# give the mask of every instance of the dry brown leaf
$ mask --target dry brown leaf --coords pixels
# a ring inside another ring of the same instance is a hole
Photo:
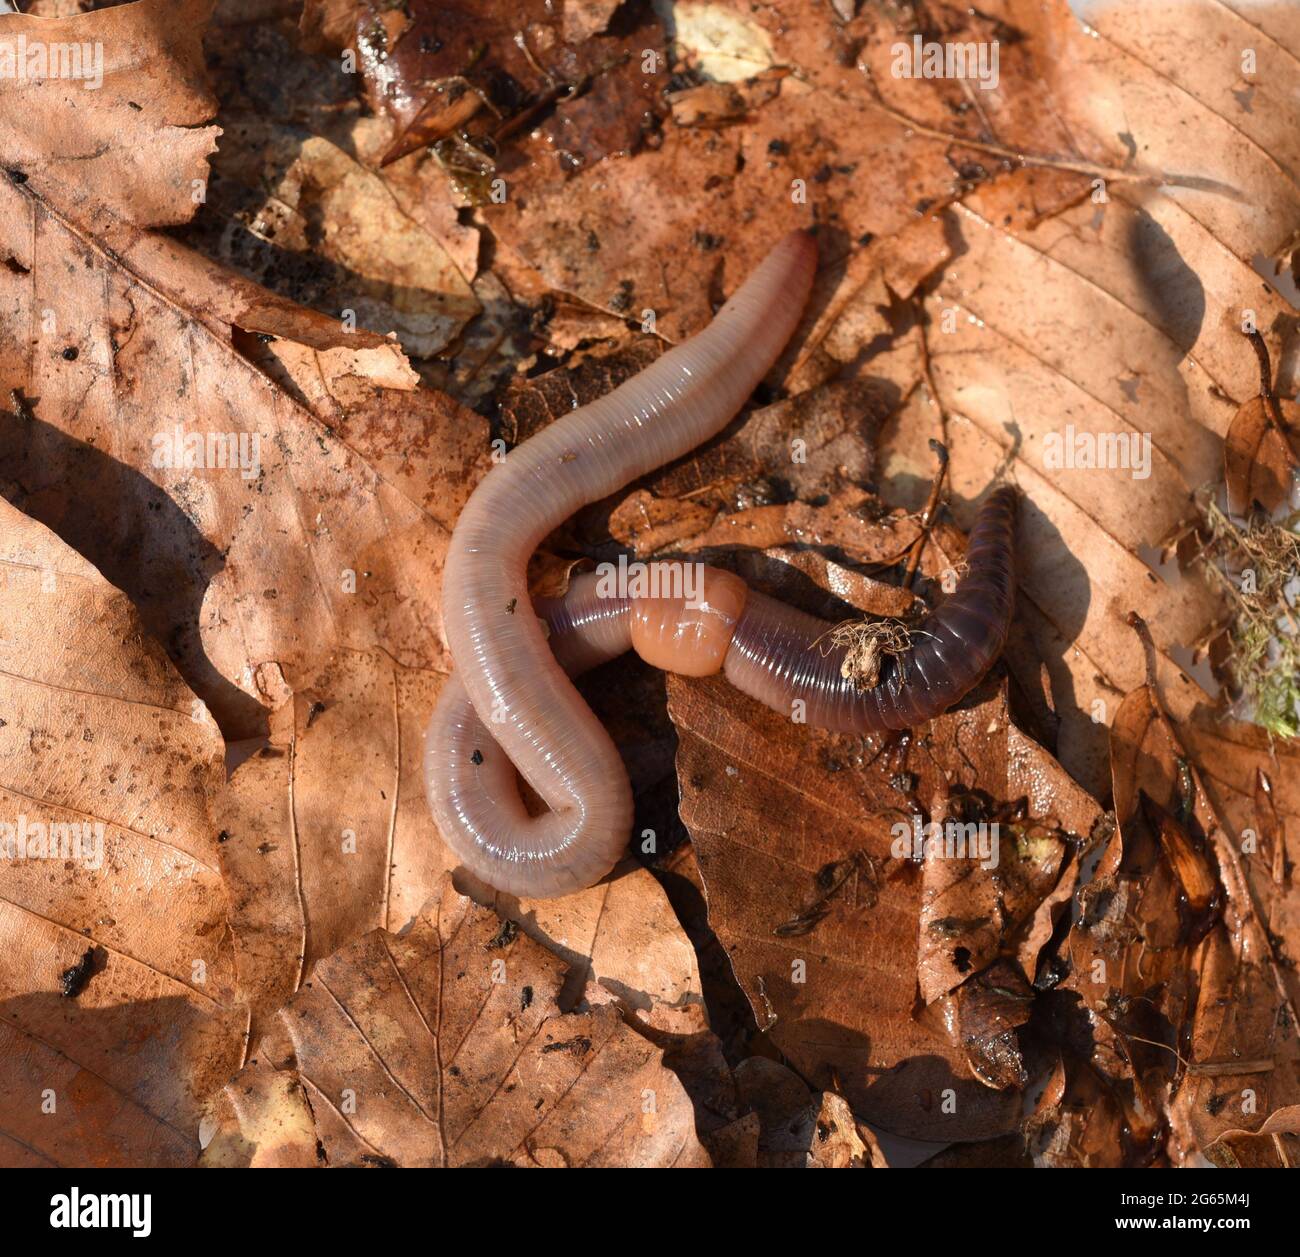
[[[352,940],[376,928],[400,933],[413,919],[455,861],[441,841],[425,800],[422,763],[424,730],[443,679],[439,673],[403,668],[380,652],[349,652],[319,672],[309,686],[272,714],[270,741],[237,768],[219,803],[222,868],[232,896],[232,915],[241,985],[253,1008],[255,1030],[308,981],[314,966]],[[464,888],[566,960],[571,968],[564,1007],[583,997],[593,1003],[616,1000],[638,1020],[665,1032],[688,1033],[703,1026],[699,975],[694,953],[652,875],[634,866],[620,869],[613,880],[558,900],[521,900],[499,894],[464,874]]]
[[[208,158],[216,146],[218,128],[199,124],[209,121],[216,103],[205,81],[200,43],[214,0],[141,0],[102,13],[50,18],[6,14],[3,19],[6,40],[28,39],[34,47],[76,45],[81,72],[5,78],[0,89],[0,160],[11,181],[25,185],[36,199],[58,206],[87,226],[107,215],[141,227],[187,222],[200,201],[208,178]]]
[[[319,1164],[318,1142],[310,1104],[302,1084],[292,1071],[277,1071],[261,1065],[250,1065],[222,1089],[213,1107],[214,1111],[202,1131],[206,1141],[199,1165],[208,1168],[316,1168]]]
[[[43,527],[0,502],[0,806],[0,1045],[0,1092],[5,1095],[0,1164],[15,1165],[188,1165],[197,1157],[201,1106],[242,1060],[246,1014],[234,1004],[234,966],[210,803],[222,777],[222,742],[214,722],[145,631],[127,599]]]
[[[408,666],[445,666],[436,608],[436,579],[451,520],[486,452],[486,426],[452,405],[410,403],[410,384],[383,338],[344,329],[233,277],[167,239],[133,227],[152,209],[146,201],[132,217],[115,203],[81,192],[68,203],[61,183],[4,181],[1,286],[12,315],[0,330],[0,371],[14,406],[0,433],[7,497],[48,525],[130,595],[189,683],[234,737],[258,732],[270,707],[339,648],[385,649]],[[278,385],[239,351],[245,333],[285,337],[306,350],[284,355]],[[351,413],[346,434],[360,443],[378,439],[377,472],[330,426],[327,402],[340,390],[348,400],[369,389],[371,407]],[[393,413],[402,405],[415,413],[402,445],[424,452],[409,468],[391,468]],[[181,49],[190,61],[172,70],[186,81],[202,79],[200,49],[189,39]],[[124,8],[77,18],[92,35],[97,22],[120,22]],[[184,440],[199,441],[201,466],[185,466]],[[103,111],[122,120],[133,113],[124,101]],[[398,384],[396,402],[372,380]],[[440,512],[425,508],[430,499],[452,499]]]
[[[1205,1151],[1208,1159],[1222,1168],[1295,1168],[1300,1162],[1300,1107],[1292,1106],[1273,1113],[1258,1131],[1251,1132],[1239,1130],[1224,1132]]]
[[[1237,514],[1245,515],[1256,505],[1268,513],[1288,501],[1300,463],[1288,434],[1300,420],[1300,406],[1287,400],[1277,403],[1287,428],[1279,427],[1265,399],[1256,396],[1243,404],[1233,419],[1226,434],[1224,452],[1225,478],[1229,508]]]
[[[565,6],[562,14],[541,0],[529,0],[498,12],[493,5],[464,10],[416,0],[397,8],[374,0],[308,0],[301,23],[310,47],[347,48],[355,57],[373,110],[390,115],[397,127],[384,164],[432,144],[445,164],[471,188],[487,184],[494,169],[491,160],[504,136],[518,134],[520,144],[532,144],[531,158],[549,158],[561,171],[576,170],[610,155],[635,152],[656,108],[655,79],[642,70],[643,50],[661,46],[662,33],[652,13],[630,15],[636,29],[605,35],[610,11],[596,4]]]
[[[442,678],[437,674],[402,668],[377,651],[342,654],[312,685],[272,713],[269,742],[238,767],[218,803],[222,869],[229,888],[241,988],[250,1000],[256,1028],[302,986],[315,964],[375,927],[396,932],[408,925],[437,885],[447,862],[425,802],[420,754],[424,728]]]
[[[1005,709],[996,697],[937,720],[904,765],[892,765],[850,740],[810,732],[737,697],[720,682],[687,683],[670,681],[670,712],[679,729],[682,814],[696,847],[709,901],[709,921],[727,949],[761,1031],[813,1084],[836,1084],[858,1113],[877,1127],[916,1139],[976,1139],[1008,1131],[1018,1119],[1019,1101],[995,1096],[970,1074],[963,1050],[939,1028],[914,1020],[924,882],[908,860],[891,858],[894,823],[911,824],[915,797],[933,799],[970,772],[961,756],[972,755],[983,786],[1011,798],[1027,793],[1034,813],[1064,812],[1063,822],[1088,833],[1096,811],[1043,753],[1006,724]],[[975,969],[974,953],[962,954],[969,925],[963,918],[942,941],[956,968]],[[1001,763],[998,787],[987,757],[994,752]]]
[[[240,116],[226,122],[219,156],[214,163],[210,208],[190,238],[207,253],[256,280],[281,288],[290,280],[297,300],[341,317],[347,312],[360,327],[395,335],[408,355],[427,358],[445,349],[482,308],[456,261],[443,250],[441,240],[408,214],[382,176],[367,169],[329,139],[261,117]]]
[[[907,228],[925,209],[954,195],[962,178],[935,144],[908,145],[905,130],[880,110],[870,80],[855,66],[872,25],[884,21],[873,13],[845,26],[826,7],[798,0],[756,9],[736,2],[673,6],[676,24],[692,10],[700,19],[676,34],[679,73],[718,94],[707,80],[733,81],[747,108],[713,107],[710,128],[701,128],[694,113],[664,123],[662,142],[630,161],[588,165],[563,183],[506,175],[510,191],[504,204],[484,206],[483,217],[496,235],[532,261],[553,289],[575,295],[592,306],[641,317],[644,309],[654,311],[658,331],[675,341],[707,322],[715,296],[751,268],[771,240],[792,226],[820,223],[825,231],[827,276],[814,297],[814,316],[843,285],[842,262],[854,249]]]
[[[831,1092],[813,1094],[794,1072],[774,1061],[760,1056],[743,1060],[735,1072],[740,1103],[750,1105],[759,1119],[754,1163],[759,1168],[885,1168],[884,1156],[870,1131],[856,1120],[844,1098]]]
[[[1080,899],[1081,915],[1067,942],[1074,972],[1063,988],[1081,994],[1087,1010],[1058,1006],[1061,1031],[1063,1086],[1075,1099],[1072,1116],[1040,1109],[1040,1132],[1049,1145],[1063,1120],[1074,1130],[1056,1162],[1092,1164],[1140,1163],[1160,1154],[1167,1134],[1172,1133],[1171,1155],[1183,1160],[1234,1126],[1252,1127],[1300,1096],[1300,1051],[1288,978],[1266,919],[1261,917],[1241,847],[1241,830],[1233,831],[1204,785],[1203,771],[1222,773],[1225,761],[1239,773],[1254,758],[1242,745],[1226,757],[1227,742],[1204,762],[1184,745],[1149,684],[1126,697],[1111,729],[1117,832]],[[1091,1098],[1085,1111],[1076,1103],[1081,1089]]]
[[[1151,626],[1161,652],[1187,667],[1187,644],[1197,642],[1218,616],[1212,597],[1196,583],[1155,576],[1153,550],[1190,509],[1192,492],[1218,476],[1221,436],[1256,385],[1253,356],[1242,352],[1240,328],[1247,312],[1274,345],[1288,315],[1287,305],[1252,269],[1257,258],[1281,256],[1300,219],[1300,199],[1288,175],[1297,141],[1283,106],[1265,108],[1294,76],[1295,31],[1280,6],[1261,6],[1250,19],[1217,3],[1074,6],[1087,26],[1066,4],[996,6],[1018,30],[1056,121],[1038,136],[1010,137],[997,116],[988,139],[1046,163],[1063,163],[1089,175],[1086,197],[1046,218],[1011,215],[996,183],[982,186],[947,214],[959,254],[928,298],[930,359],[951,446],[954,491],[969,499],[1007,462],[1032,503],[1022,526],[1025,601],[1035,609],[1034,634],[1051,671],[1061,721],[1060,760],[1079,780],[1102,793],[1107,777],[1104,714],[1142,679],[1142,658],[1119,628],[1118,617],[1158,595],[1162,610]],[[1140,481],[1121,466],[1099,471],[1048,456],[1048,443],[1090,442],[1100,437],[1150,439],[1150,474]],[[918,408],[883,461],[896,482],[922,477],[941,417]],[[1240,55],[1193,56],[1201,47],[1254,48],[1260,45],[1259,73],[1243,77]],[[1029,176],[1022,170],[1001,181],[1023,191]],[[924,120],[949,132],[952,126],[932,112]]]
[[[1201,711],[1178,724],[1179,736],[1191,760],[1197,765],[1200,781],[1223,824],[1226,839],[1233,846],[1259,918],[1266,930],[1292,1003],[1300,1008],[1300,978],[1294,965],[1300,953],[1300,907],[1295,892],[1295,853],[1300,850],[1300,750],[1287,741],[1270,739],[1264,732],[1251,726],[1219,720]]]
[[[709,1162],[695,1135],[692,1105],[677,1078],[662,1065],[661,1051],[624,1024],[613,1007],[566,1015],[557,1004],[564,978],[563,961],[453,889],[448,878],[407,935],[372,931],[318,964],[312,978],[277,1015],[275,1025],[258,1050],[259,1061],[300,1079],[325,1159],[331,1165],[693,1166]],[[272,1154],[286,1127],[293,1137],[303,1116],[291,1081],[270,1092],[260,1075],[244,1073],[227,1087],[228,1106],[214,1141],[224,1158],[242,1149],[250,1159]],[[282,1111],[287,1096],[290,1113],[268,1124],[265,1110]],[[240,1104],[250,1087],[259,1103]],[[291,1139],[300,1156],[306,1141]]]

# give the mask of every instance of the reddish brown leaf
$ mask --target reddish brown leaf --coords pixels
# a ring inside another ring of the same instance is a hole
[[[1234,417],[1225,438],[1224,464],[1229,506],[1236,513],[1245,514],[1256,504],[1268,513],[1289,500],[1300,463],[1288,431],[1278,426],[1268,402],[1258,396],[1245,402]],[[1292,428],[1300,421],[1300,407],[1288,400],[1280,403],[1281,412]]]

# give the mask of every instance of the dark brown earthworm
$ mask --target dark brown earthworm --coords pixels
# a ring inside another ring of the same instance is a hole
[[[541,602],[530,616],[524,567],[539,541],[573,511],[688,450],[720,429],[744,401],[794,330],[810,288],[815,253],[809,236],[796,232],[780,243],[702,332],[605,397],[567,416],[519,447],[476,488],[456,527],[444,575],[444,621],[456,672],[445,685],[426,736],[425,776],[431,807],[443,836],[465,865],[498,889],[539,898],[563,894],[599,881],[625,849],[632,811],[630,785],[615,747],[567,678],[631,648],[655,665],[692,676],[725,670],[732,683],[769,706],[823,727],[869,731],[914,725],[957,701],[990,666],[1005,641],[1013,594],[1011,547],[1016,497],[1001,489],[986,502],[971,536],[968,575],[918,632],[916,645],[895,660],[886,656],[879,685],[864,693],[840,675],[843,651],[823,648],[827,624],[752,592],[733,574],[685,562],[641,565],[650,587],[631,591],[603,588],[604,577],[580,576],[564,599]],[[516,766],[550,810],[532,817],[518,794]]]
[[[952,595],[912,634],[915,643],[901,655],[883,655],[877,685],[865,691],[843,675],[845,647],[825,647],[829,624],[752,591],[726,657],[725,675],[737,688],[773,709],[797,716],[814,727],[860,733],[911,728],[951,707],[978,682],[1004,647],[1014,600],[1013,538],[1017,509],[1016,491],[1004,486],[985,501],[972,531],[967,556],[968,570]]]

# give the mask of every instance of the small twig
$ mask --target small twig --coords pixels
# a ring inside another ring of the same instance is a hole
[[[941,439],[946,446],[948,440],[947,413],[934,380],[925,322],[918,318],[917,326],[920,348],[922,378],[931,400],[938,411]]]
[[[1125,1039],[1153,1046],[1171,1053],[1184,1068],[1190,1071],[1193,1067],[1181,1056],[1175,1048],[1170,1045],[1146,1038],[1120,1030]]]
[[[972,88],[969,80],[963,77],[958,80],[967,102],[977,115],[984,131],[995,143],[997,138],[995,129],[979,98],[979,93]]]
[[[932,438],[928,443],[938,459],[938,467],[932,483],[929,496],[921,517],[921,532],[912,548],[903,582],[903,588],[910,588],[918,568],[923,550],[938,507],[949,458],[947,447],[942,443]]]
[[[1273,381],[1270,356],[1265,342],[1258,330],[1252,330],[1246,333],[1259,362],[1260,374],[1260,396],[1265,402],[1272,423],[1282,432],[1286,432],[1287,425],[1280,408]]]
[[[1213,1077],[1270,1072],[1277,1068],[1273,1059],[1253,1059],[1249,1060],[1194,1063],[1188,1065],[1188,1073],[1209,1077]]]
[[[1168,181],[1162,176],[1142,174],[1082,161],[1074,161],[1024,153],[1000,144],[985,142],[957,135],[927,126],[894,109],[878,99],[869,98],[866,103],[902,125],[927,137],[998,156],[1025,166],[1034,166],[1064,170],[1117,182],[1121,181],[1142,185],[1161,186]]]

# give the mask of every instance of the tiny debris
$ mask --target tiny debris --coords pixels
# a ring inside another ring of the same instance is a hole
[[[861,692],[874,688],[878,683],[884,655],[901,655],[911,647],[911,636],[907,626],[897,620],[850,620],[836,625],[826,634],[830,647],[845,650],[840,670],[843,678],[853,684],[854,688]]]
[[[76,998],[84,989],[95,970],[96,951],[93,947],[86,950],[78,961],[60,974],[59,983],[61,995],[66,998]]]
[[[855,873],[859,875],[853,899],[854,906],[873,908],[877,902],[880,883],[880,870],[877,861],[864,851],[858,851],[843,860],[831,862],[821,868],[813,877],[815,895],[787,921],[775,927],[772,933],[779,938],[799,937],[810,933],[830,912],[832,902]]]
[[[578,1057],[584,1057],[592,1046],[591,1038],[584,1036],[578,1036],[573,1039],[547,1044],[542,1047],[542,1053],[547,1054],[562,1051],[567,1051]]]
[[[26,422],[32,422],[35,417],[31,404],[20,389],[11,389],[10,394],[10,401],[18,418]]]

